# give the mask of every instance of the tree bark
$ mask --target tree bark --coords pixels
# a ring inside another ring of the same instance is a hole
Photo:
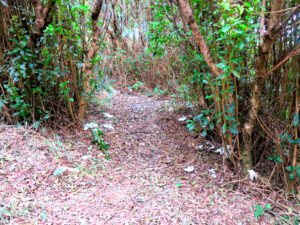
[[[91,15],[92,25],[93,34],[91,42],[91,46],[85,56],[84,62],[83,75],[83,80],[82,93],[79,99],[78,118],[81,122],[83,119],[86,111],[87,103],[87,93],[91,92],[90,81],[92,76],[93,70],[93,63],[90,61],[94,59],[97,52],[99,48],[99,44],[100,30],[98,24],[98,20],[101,9],[102,8],[103,0],[95,0],[93,10]]]
[[[253,84],[252,91],[252,96],[250,100],[250,109],[246,117],[246,121],[243,125],[242,132],[242,155],[244,174],[246,174],[249,169],[252,169],[252,157],[251,152],[253,143],[252,136],[255,124],[258,117],[258,113],[261,106],[261,99],[262,91],[264,87],[265,83],[267,70],[268,60],[273,47],[276,41],[279,31],[276,27],[280,24],[284,2],[284,0],[271,0],[271,9],[270,20],[268,26],[268,31],[260,33],[264,36],[261,37],[262,41],[259,46],[258,50],[258,54],[256,62],[255,80]]]
[[[206,62],[211,70],[215,76],[216,77],[223,74],[222,70],[216,66],[211,56],[208,48],[201,34],[197,24],[194,17],[193,13],[188,1],[186,0],[180,0],[178,1],[180,9],[179,11],[186,20],[190,28],[191,29],[195,40],[200,49],[200,50],[204,57]]]
[[[207,64],[210,69],[215,77],[216,78],[224,74],[223,70],[216,66],[216,64],[211,57],[209,49],[205,42],[203,37],[195,20],[192,9],[189,4],[188,0],[178,0],[178,4],[180,9],[179,11],[186,20],[187,23],[189,27],[192,31],[194,39],[195,39],[196,43],[200,49],[201,53],[202,53]],[[230,158],[231,161],[234,165],[235,168],[236,166],[235,160],[233,154],[230,154],[229,151],[226,146],[227,146],[226,141],[225,135],[221,132],[221,128],[220,123],[216,126],[218,126],[220,136],[222,137],[222,141],[226,152]],[[220,104],[217,99],[219,98],[219,90],[217,84],[215,93],[214,98],[215,103],[217,112],[221,112],[223,113],[223,117],[225,117],[224,109],[224,103],[222,110]],[[220,116],[219,119],[221,119]]]
[[[29,45],[30,47],[34,47],[42,36],[43,34],[43,32],[47,26],[52,20],[51,11],[53,8],[55,4],[55,0],[49,0],[47,4],[44,6],[43,6],[41,1],[39,0],[31,0],[31,2],[34,8],[35,12],[36,20],[35,18],[34,30],[30,35]]]

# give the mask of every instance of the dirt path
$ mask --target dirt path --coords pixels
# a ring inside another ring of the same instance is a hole
[[[115,118],[107,120],[99,110],[92,111],[89,121],[95,120],[99,124],[110,123],[114,126],[115,130],[106,132],[105,140],[111,145],[109,152],[113,158],[109,161],[103,159],[103,154],[91,147],[88,131],[78,130],[73,138],[60,138],[53,142],[46,140],[34,131],[23,128],[18,129],[2,125],[0,132],[1,148],[0,163],[1,167],[0,188],[0,223],[13,224],[129,224],[245,224],[257,224],[253,216],[253,202],[237,192],[227,190],[216,184],[222,181],[224,171],[221,164],[216,163],[211,166],[209,158],[213,156],[195,149],[195,144],[178,120],[178,115],[168,109],[164,101],[133,95],[117,94],[112,100],[111,105],[104,107],[104,112],[110,113]],[[182,170],[189,166],[194,166],[195,170],[189,173]]]

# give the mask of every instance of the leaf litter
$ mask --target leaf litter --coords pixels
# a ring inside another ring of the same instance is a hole
[[[104,154],[91,144],[90,138],[91,134],[88,129],[79,128],[56,131],[57,135],[50,131],[38,132],[30,127],[16,127],[4,125],[0,125],[0,222],[6,224],[171,224],[259,224],[255,218],[253,206],[257,199],[241,194],[234,190],[222,188],[219,184],[227,177],[232,175],[230,171],[225,171],[222,167],[222,159],[216,160],[196,149],[199,144],[191,137],[178,120],[178,116],[175,111],[165,107],[164,101],[131,94],[117,93],[111,100],[109,105],[104,105],[100,108],[108,114],[103,115],[98,107],[91,108],[88,120],[100,124],[104,124],[109,114],[118,120],[114,125],[114,132],[106,132],[104,138],[110,146],[109,152],[111,160],[104,159]],[[200,143],[202,149],[205,143]],[[213,171],[213,178],[209,171]]]

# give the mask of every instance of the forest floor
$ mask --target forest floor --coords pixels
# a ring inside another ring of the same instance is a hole
[[[253,194],[248,196],[238,191],[247,188],[238,182],[230,182],[234,177],[230,171],[225,169],[220,155],[206,151],[210,144],[193,137],[185,130],[185,125],[177,120],[182,116],[170,100],[151,98],[139,95],[118,92],[99,108],[95,106],[90,110],[87,122],[95,122],[100,125],[107,124],[114,126],[113,130],[104,130],[104,139],[110,146],[108,151],[111,156],[109,160],[105,159],[103,153],[91,144],[92,130],[64,128],[50,135],[48,130],[35,131],[31,128],[0,125],[0,224],[113,224],[160,224],[164,225],[187,224],[270,224],[270,220],[264,217],[259,221],[254,218],[254,206],[261,203]],[[103,112],[111,114],[114,118],[105,118]],[[189,167],[190,172],[183,170]],[[198,145],[203,145],[200,150]]]

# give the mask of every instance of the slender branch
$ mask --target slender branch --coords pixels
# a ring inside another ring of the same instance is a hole
[[[286,62],[292,57],[297,54],[300,50],[300,44],[298,44],[294,49],[294,50],[287,55],[284,59],[270,70],[264,75],[265,78],[277,69],[283,64]]]
[[[282,30],[288,22],[293,16],[293,15],[297,13],[297,12],[300,8],[300,5],[297,5],[291,13],[282,23],[280,22],[276,25],[274,29],[274,33],[276,33],[280,32],[281,28]]]

